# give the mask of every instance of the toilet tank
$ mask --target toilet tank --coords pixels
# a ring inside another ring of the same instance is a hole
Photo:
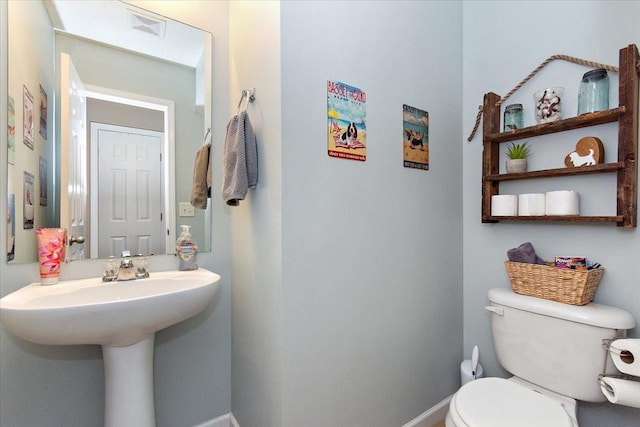
[[[617,371],[603,345],[603,340],[626,335],[626,330],[635,327],[635,320],[627,311],[593,302],[581,307],[518,294],[509,289],[490,289],[488,296],[491,305],[487,307],[490,313],[492,331],[495,350],[500,364],[513,375],[550,390],[575,399],[590,402],[601,402],[606,400],[599,387],[598,376],[604,372],[613,373]]]

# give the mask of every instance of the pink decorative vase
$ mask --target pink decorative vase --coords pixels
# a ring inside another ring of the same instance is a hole
[[[61,265],[65,257],[65,253],[66,237],[67,233],[66,229],[58,228],[44,228],[35,230],[37,237],[41,283],[43,285],[56,284],[59,280]]]

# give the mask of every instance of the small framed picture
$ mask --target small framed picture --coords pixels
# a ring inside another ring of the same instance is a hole
[[[34,149],[34,133],[35,129],[34,120],[34,109],[33,96],[27,87],[23,85],[23,124],[24,144],[32,150]]]

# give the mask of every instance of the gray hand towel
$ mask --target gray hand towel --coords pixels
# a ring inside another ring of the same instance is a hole
[[[192,192],[190,201],[192,206],[199,209],[207,209],[207,199],[210,195],[211,179],[211,156],[210,152],[211,146],[208,144],[201,147],[197,153],[194,168],[194,172]]]
[[[545,264],[545,261],[536,254],[533,246],[530,242],[526,242],[521,245],[517,248],[509,249],[507,253],[509,261],[525,263],[538,264]]]
[[[240,200],[244,200],[249,188],[255,188],[258,181],[258,166],[256,137],[246,111],[242,111],[232,118],[228,124],[224,148],[223,162],[224,166],[224,175],[222,192],[224,201],[230,206],[238,206]]]

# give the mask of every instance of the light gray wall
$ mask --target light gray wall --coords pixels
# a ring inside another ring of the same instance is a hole
[[[460,145],[461,71],[461,3],[371,2],[364,8],[357,2],[285,2],[277,3],[241,2],[232,6],[232,81],[237,78],[237,87],[257,86],[257,101],[248,110],[258,133],[261,184],[233,213],[232,401],[234,415],[242,427],[262,426],[401,425],[455,391],[462,342],[461,205]],[[367,94],[367,161],[363,163],[327,157],[327,79],[334,79],[362,88]],[[402,168],[402,106],[403,102],[430,111],[430,172]],[[271,97],[280,84],[282,99]]]
[[[640,12],[640,3],[625,1],[566,1],[506,2],[479,1],[464,3],[463,125],[464,137],[468,136],[485,92],[493,91],[503,97],[536,67],[551,55],[565,54],[584,59],[617,66],[619,49],[640,41],[640,28],[636,22]],[[488,375],[507,376],[498,364],[492,346],[488,316],[485,310],[487,291],[492,287],[510,287],[503,265],[507,250],[530,240],[539,254],[546,259],[563,254],[587,256],[602,263],[606,270],[595,296],[596,302],[617,306],[627,310],[640,322],[640,288],[634,266],[637,261],[640,236],[638,229],[621,229],[612,224],[516,223],[481,224],[481,190],[482,142],[480,126],[479,133],[471,143],[463,142],[464,244],[464,355],[470,355],[473,345],[479,345],[481,361]],[[581,213],[615,214],[615,176],[594,175],[589,177],[539,180],[512,187],[504,185],[505,191],[513,194],[575,188],[581,194]],[[506,102],[522,102],[526,110],[525,121],[533,125],[532,96],[534,91],[547,86],[564,86],[566,91],[563,100],[566,118],[576,114],[578,85],[583,73],[591,68],[554,60]],[[531,140],[533,151],[531,169],[550,167],[563,167],[564,156],[573,150],[578,139],[586,135],[598,135],[604,142],[607,161],[616,161],[616,125],[606,125]],[[579,404],[580,427],[625,426],[637,425],[640,411],[608,404]],[[612,106],[618,105],[617,75],[610,73]],[[639,337],[638,328],[630,333]]]
[[[409,421],[457,390],[462,337],[462,281],[461,176],[460,172],[461,138],[462,3],[458,2],[343,2],[282,2],[282,27],[283,299],[283,426],[399,426]],[[359,88],[366,93],[367,154],[366,163],[327,156],[327,80],[336,80]],[[403,168],[402,107],[403,103],[429,112],[429,171]]]
[[[18,56],[12,64],[11,71],[3,75],[5,84],[9,84],[8,93],[14,100],[15,136],[14,164],[8,164],[8,186],[2,186],[3,195],[8,187],[8,194],[15,194],[15,256],[12,263],[29,262],[36,258],[36,244],[35,229],[56,226],[54,193],[52,184],[47,187],[47,207],[40,206],[39,199],[41,181],[39,171],[40,157],[46,159],[48,182],[51,182],[55,170],[53,141],[54,135],[53,113],[55,82],[55,72],[51,62],[39,60],[43,58],[50,58],[53,54],[53,31],[46,10],[40,2],[13,2],[9,11],[10,19],[20,22],[30,21],[35,25],[12,26],[10,34],[5,30],[3,37],[9,45],[9,55]],[[33,191],[35,196],[33,202],[34,220],[33,229],[23,229],[24,193],[24,171],[34,175]],[[24,144],[23,111],[25,86],[33,97],[34,139],[32,149]],[[40,85],[48,95],[47,139],[40,136]],[[3,250],[3,261],[7,259]]]
[[[196,317],[160,332],[156,337],[155,368],[156,415],[158,426],[193,426],[228,413],[230,409],[230,324],[231,292],[230,287],[228,217],[219,198],[214,198],[212,228],[216,230],[212,243],[212,253],[198,253],[198,264],[222,275],[220,291],[212,305]],[[66,346],[54,347],[33,345],[10,334],[0,327],[0,426],[42,425],[53,426],[77,426],[102,425],[104,410],[104,377],[101,350],[96,346]],[[229,83],[228,3],[203,1],[167,1],[161,2],[129,1],[142,7],[214,33],[213,50],[213,110],[212,115],[215,170],[220,171],[222,162],[221,152],[225,125],[230,113]],[[39,281],[37,263],[9,266],[0,261],[0,296],[5,295],[31,282]],[[62,280],[96,276],[101,273],[101,261],[83,261],[62,266]],[[7,179],[6,133],[0,133],[0,188],[6,188]],[[151,272],[177,268],[177,260],[171,256],[151,257]],[[0,33],[6,34],[6,1],[0,3]],[[6,129],[6,102],[0,102],[0,128]],[[0,81],[0,99],[7,99],[6,79]],[[214,188],[221,188],[221,172],[214,174]],[[6,52],[0,52],[1,69],[6,70]],[[6,241],[6,226],[0,225],[0,241]],[[6,200],[3,196],[0,200],[0,211],[5,212]],[[184,153],[195,158],[195,152]]]
[[[230,3],[231,71],[230,81],[232,104],[235,113],[242,89],[256,87],[256,101],[249,105],[248,113],[258,140],[259,180],[257,188],[250,191],[246,200],[241,202],[239,207],[229,207],[227,211],[231,219],[231,250],[233,283],[232,314],[232,412],[241,426],[282,427],[281,408],[282,354],[282,325],[285,320],[282,311],[282,231],[285,226],[282,221],[282,145],[280,27],[280,2],[244,1]]]

